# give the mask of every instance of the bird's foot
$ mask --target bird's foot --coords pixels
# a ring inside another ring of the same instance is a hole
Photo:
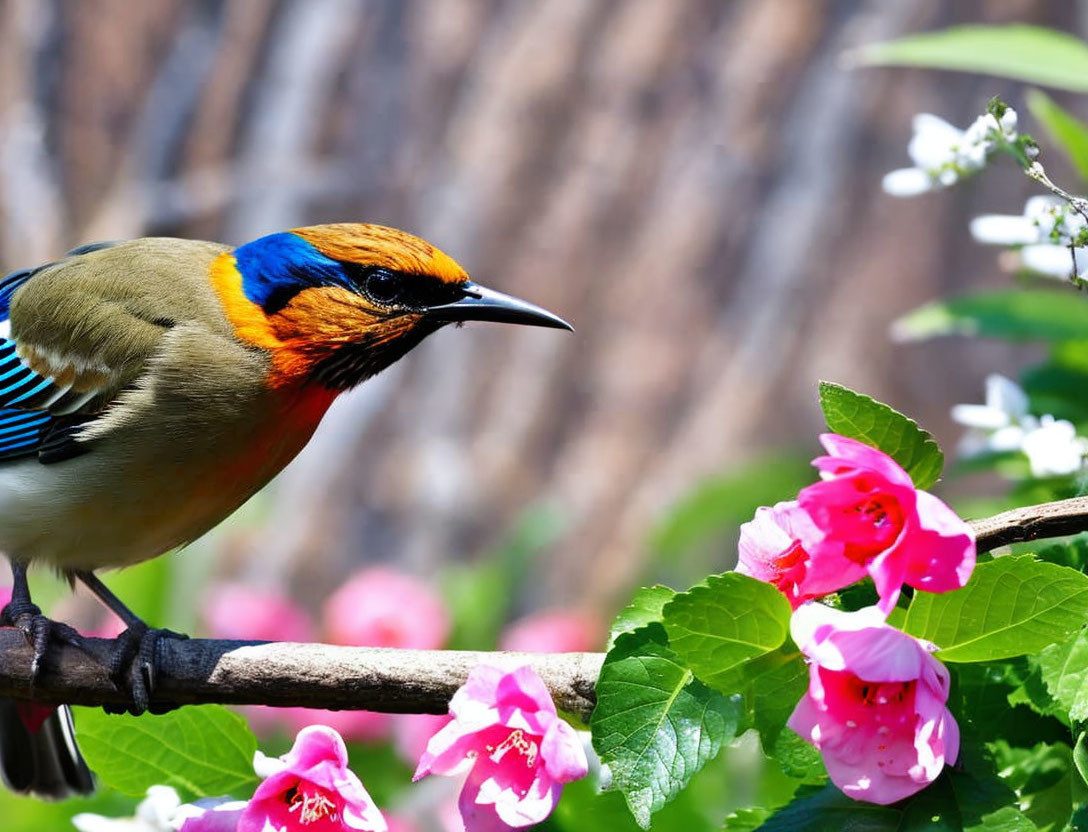
[[[12,626],[22,631],[33,649],[34,654],[31,667],[32,682],[37,679],[41,671],[42,662],[51,644],[64,644],[82,648],[84,643],[82,636],[73,628],[66,624],[55,621],[42,614],[40,608],[28,601],[13,600],[0,611],[0,626]]]
[[[131,626],[117,637],[111,650],[109,665],[110,678],[119,689],[126,689],[131,695],[131,704],[127,706],[105,706],[107,711],[113,713],[130,713],[138,715],[150,710],[154,713],[164,713],[174,709],[176,705],[158,704],[152,708],[150,699],[155,687],[159,661],[159,646],[163,638],[184,640],[189,636],[164,629],[152,629],[142,622]]]

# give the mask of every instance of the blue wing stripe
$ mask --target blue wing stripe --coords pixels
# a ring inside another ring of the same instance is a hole
[[[6,444],[0,444],[0,458],[28,455],[36,451],[37,447],[41,442],[42,438],[40,432],[29,439],[8,445]]]
[[[23,372],[19,374],[18,379],[15,383],[8,386],[0,390],[0,396],[5,396],[18,390],[27,384],[40,380],[40,377],[28,368],[23,368]],[[7,404],[8,400],[3,403]]]
[[[14,432],[23,431],[32,428],[41,426],[49,422],[51,417],[44,414],[35,419],[7,420],[9,419],[0,420],[0,437]]]
[[[27,372],[28,368],[17,362],[14,368],[0,375],[0,382],[4,381],[20,372]]]
[[[53,383],[51,379],[46,378],[32,389],[13,399],[7,402],[8,405],[14,404],[44,391],[53,386]],[[36,374],[32,377],[35,379],[41,379]]]
[[[0,409],[0,460],[36,455],[54,418],[48,414],[38,411],[32,411]]]
[[[5,385],[0,391],[0,460],[39,456],[40,461],[47,461],[38,454],[45,452],[43,444],[57,425],[59,416],[42,411],[39,406],[55,400],[63,391],[54,381],[35,372],[19,358],[14,340],[0,337],[0,385]],[[11,302],[16,292],[37,273],[50,264],[41,267],[21,270],[0,278],[0,323],[9,319]],[[71,456],[71,452],[48,461],[56,461]],[[24,401],[22,409],[12,406]]]
[[[42,432],[41,428],[32,430],[17,434],[3,439],[3,447],[11,448],[12,447],[18,447],[22,445],[22,440],[35,440],[39,439]]]
[[[44,421],[33,423],[26,423],[12,427],[0,429],[0,446],[13,440],[17,436],[25,432],[32,430],[37,431],[47,426],[49,419]]]

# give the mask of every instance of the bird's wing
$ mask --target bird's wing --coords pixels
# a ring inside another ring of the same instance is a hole
[[[86,450],[79,441],[79,430],[96,419],[120,392],[138,379],[168,330],[176,324],[174,312],[184,319],[194,318],[191,308],[169,303],[171,293],[185,297],[184,258],[180,264],[170,256],[191,247],[195,257],[194,270],[223,249],[215,245],[168,240],[139,240],[128,243],[98,243],[72,250],[66,260],[16,272],[0,280],[0,460],[36,455],[43,464],[67,459]],[[169,315],[157,304],[156,294],[165,296]]]

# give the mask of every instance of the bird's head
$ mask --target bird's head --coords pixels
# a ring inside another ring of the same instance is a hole
[[[431,333],[451,322],[484,320],[571,329],[568,323],[537,306],[475,284],[453,259],[427,242],[401,231],[377,225],[344,223],[300,228],[263,237],[221,256],[214,265],[211,276],[229,318],[241,340],[272,352],[276,380],[309,379],[335,390],[349,389],[393,363]]]

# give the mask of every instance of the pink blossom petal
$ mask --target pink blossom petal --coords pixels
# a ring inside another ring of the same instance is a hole
[[[541,746],[541,753],[548,775],[558,783],[568,783],[584,778],[588,773],[588,761],[584,747],[576,731],[564,721],[556,720],[545,733]]]
[[[844,467],[852,467],[876,472],[892,483],[913,489],[914,485],[908,473],[888,455],[873,447],[857,440],[831,433],[826,433],[818,437],[830,456],[819,458],[812,463],[822,470],[828,470],[833,472]]]
[[[451,700],[451,721],[431,738],[417,768],[415,779],[430,773],[453,774],[469,770],[458,804],[468,832],[533,825],[545,819],[553,811],[564,783],[585,775],[589,769],[583,748],[575,732],[558,718],[548,689],[533,670],[525,665],[512,670],[484,666],[476,668]]]
[[[459,773],[464,769],[466,761],[472,759],[480,750],[476,732],[465,732],[462,726],[452,721],[434,735],[428,743],[426,750],[421,759],[412,780],[418,780],[427,774],[450,775]]]
[[[910,555],[910,568],[906,581],[913,587],[936,593],[949,591],[964,587],[976,564],[976,548],[973,530],[942,501],[927,492],[921,491],[917,495],[917,505],[921,529]]]
[[[333,730],[323,726],[312,726],[300,731],[291,750],[280,759],[280,767],[260,784],[239,819],[238,832],[265,832],[268,825],[275,829],[294,829],[301,824],[311,832],[338,832],[345,829],[366,830],[370,832],[385,832],[385,822],[357,776],[347,768],[347,753],[342,738]]]
[[[886,624],[875,606],[851,613],[835,610],[810,602],[794,612],[790,634],[811,662],[809,689],[789,717],[788,726],[820,750],[832,781],[852,798],[883,804],[895,802],[922,789],[939,775],[944,766],[956,761],[960,732],[946,705],[951,681],[947,669],[930,654],[934,647]]]

